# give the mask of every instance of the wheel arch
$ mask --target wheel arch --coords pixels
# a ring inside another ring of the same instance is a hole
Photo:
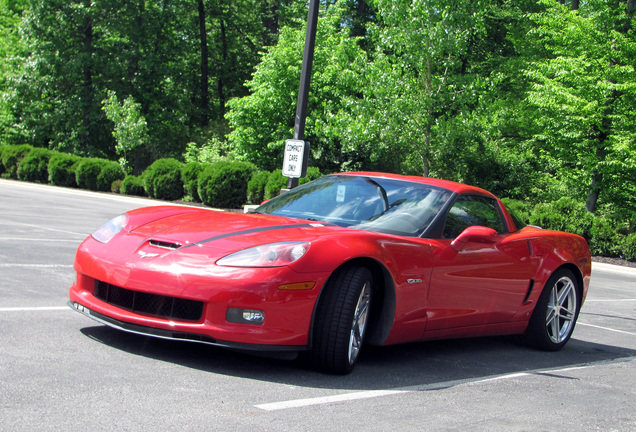
[[[565,263],[555,269],[550,275],[550,277],[557,272],[562,269],[566,269],[570,271],[576,279],[577,296],[578,295],[580,300],[579,303],[579,308],[581,307],[583,302],[584,288],[584,278],[582,273],[579,267],[574,264],[570,263]]]
[[[373,287],[369,328],[365,343],[372,345],[383,345],[390,332],[394,320],[396,303],[395,285],[389,271],[383,264],[372,258],[358,257],[343,263],[334,270],[325,282],[324,286],[315,303],[312,315],[308,341],[308,349],[311,349],[313,345],[314,329],[317,309],[324,296],[324,291],[336,274],[346,268],[354,266],[367,267],[372,273],[374,282]]]

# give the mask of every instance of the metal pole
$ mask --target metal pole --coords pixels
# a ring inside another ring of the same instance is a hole
[[[310,85],[317,25],[319,6],[319,0],[310,0],[308,19],[301,74],[294,131],[294,139],[304,140],[305,123],[307,112],[307,104]],[[291,189],[298,186],[298,178],[289,178],[287,184],[287,188]]]

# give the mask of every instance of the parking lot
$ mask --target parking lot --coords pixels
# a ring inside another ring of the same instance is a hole
[[[95,430],[151,431],[156,430],[272,431],[415,430],[440,431],[636,431],[636,269],[594,263],[590,291],[572,339],[564,349],[555,353],[539,352],[517,344],[510,338],[465,339],[366,349],[355,371],[346,377],[320,374],[295,361],[251,356],[209,346],[147,338],[117,331],[92,321],[66,307],[68,289],[74,280],[73,257],[78,244],[103,222],[127,210],[163,202],[0,180],[0,431]]]

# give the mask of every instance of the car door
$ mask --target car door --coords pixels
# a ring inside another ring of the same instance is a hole
[[[475,195],[461,195],[446,214],[443,238],[434,254],[434,264],[428,296],[427,319],[426,331],[430,331],[511,321],[519,307],[523,304],[531,282],[532,264],[527,242],[510,232],[497,201],[491,197]],[[450,244],[467,228],[473,226],[484,226],[493,229],[498,233],[491,238],[471,239],[459,246]]]

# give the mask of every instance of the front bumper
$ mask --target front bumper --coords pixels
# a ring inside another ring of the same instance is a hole
[[[222,347],[240,350],[253,351],[300,351],[308,348],[302,345],[298,346],[288,345],[277,346],[269,345],[249,344],[215,339],[207,335],[187,332],[183,332],[150,327],[126,322],[115,319],[99,313],[84,306],[77,302],[68,301],[67,305],[78,312],[100,323],[119,330],[135,334],[169,340],[193,342]]]

